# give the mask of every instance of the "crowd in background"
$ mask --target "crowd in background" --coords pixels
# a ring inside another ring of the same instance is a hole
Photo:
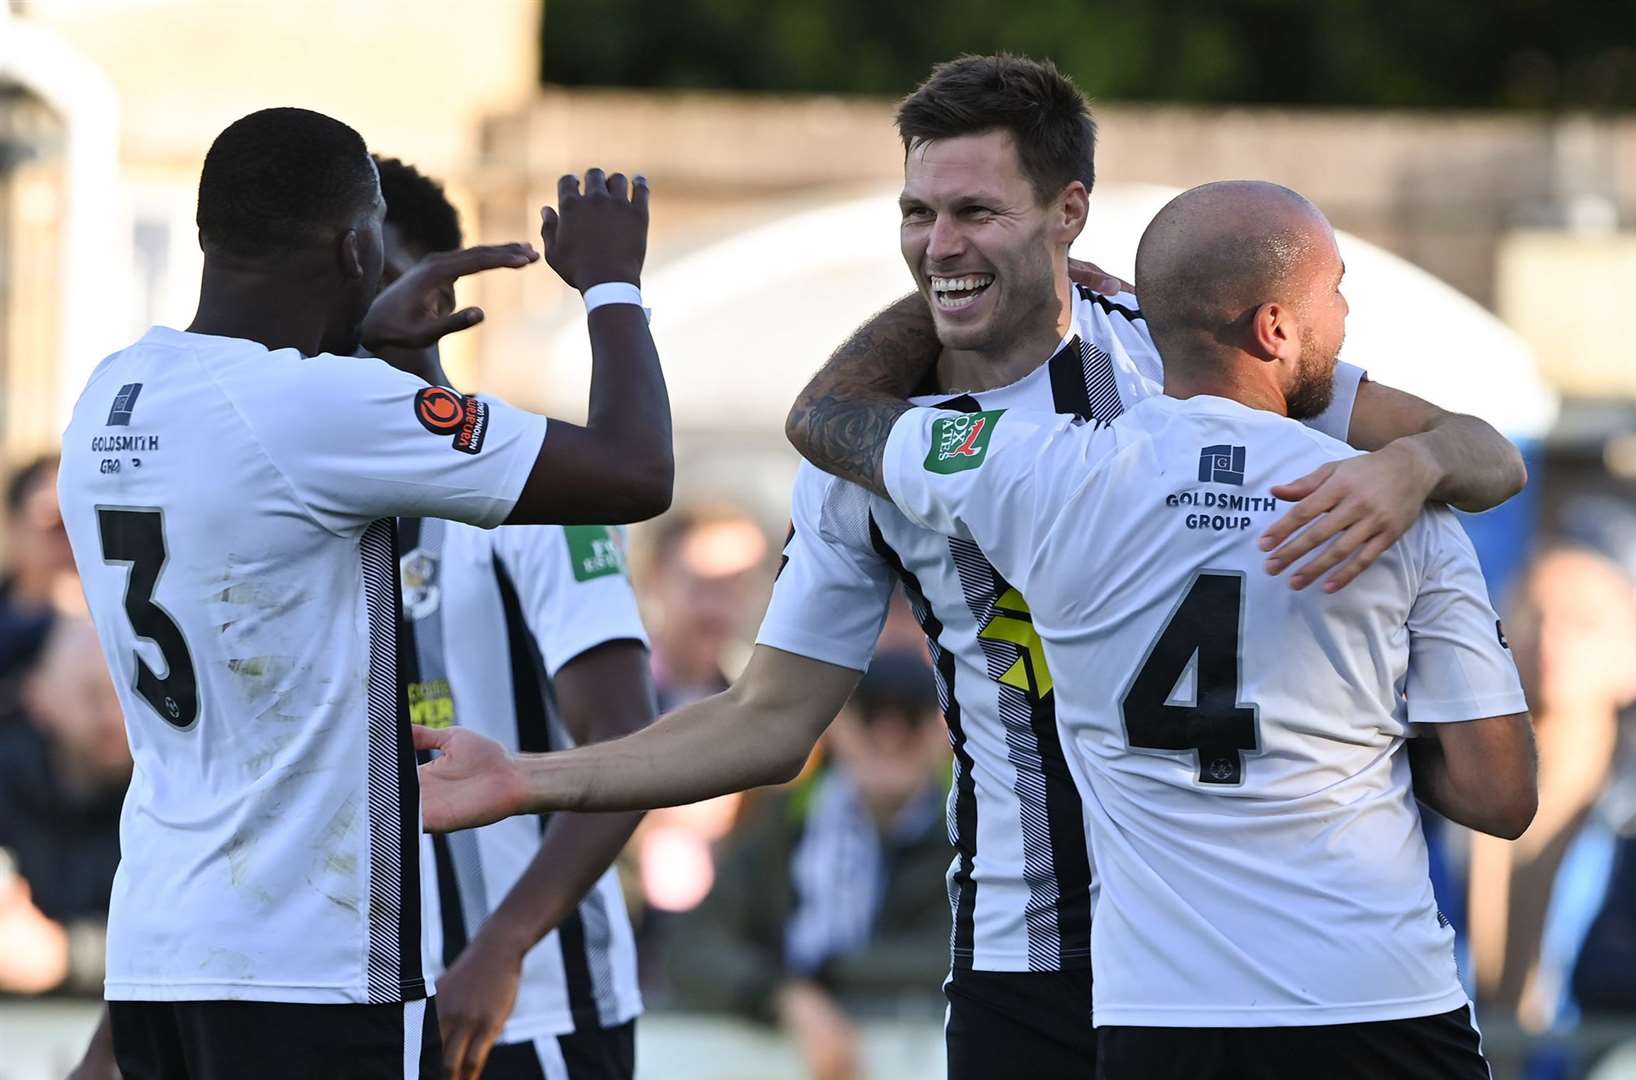
[[[943,876],[950,854],[943,818],[951,763],[923,639],[900,597],[881,637],[874,663],[806,771],[789,786],[649,814],[621,860],[650,1004],[722,1012],[784,1029],[818,1076],[852,1076],[859,1016],[937,1015],[950,921]],[[1477,836],[1427,817],[1439,900],[1460,933],[1461,964],[1488,1026],[1513,1021],[1531,1032],[1562,1031],[1601,1017],[1636,1018],[1636,594],[1636,504],[1600,495],[1568,502],[1500,607],[1533,709],[1540,755],[1540,810],[1530,830],[1514,844]],[[56,460],[46,456],[6,471],[0,590],[0,995],[100,994],[105,915],[118,852],[118,814],[132,766],[117,698],[84,607],[55,497]],[[729,503],[681,507],[632,536],[631,571],[653,642],[652,671],[664,710],[722,690],[746,657],[776,565],[778,544],[760,523]],[[1552,1076],[1552,1061],[1541,1059],[1534,1075]]]

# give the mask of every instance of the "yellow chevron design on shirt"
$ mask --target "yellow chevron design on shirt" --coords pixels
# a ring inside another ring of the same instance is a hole
[[[989,622],[978,635],[980,639],[1010,642],[1020,647],[1024,652],[1000,678],[1001,683],[1025,691],[1038,700],[1051,693],[1054,683],[1046,661],[1043,644],[1032,624],[1031,610],[1016,588],[1009,588],[996,602],[994,613]]]

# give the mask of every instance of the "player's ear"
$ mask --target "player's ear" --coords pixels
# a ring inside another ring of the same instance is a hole
[[[1299,354],[1299,332],[1293,321],[1293,311],[1286,306],[1273,302],[1266,302],[1253,309],[1250,316],[1249,331],[1251,350],[1260,359],[1270,362],[1282,359],[1297,359]]]
[[[337,243],[337,251],[338,265],[341,276],[347,280],[364,277],[365,272],[357,230],[349,228],[342,233]]]
[[[1088,216],[1088,203],[1089,193],[1081,181],[1073,180],[1057,196],[1053,209],[1053,228],[1059,233],[1058,242],[1071,244],[1084,229]]]

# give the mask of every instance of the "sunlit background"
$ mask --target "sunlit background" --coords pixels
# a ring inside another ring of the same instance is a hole
[[[644,286],[676,409],[679,507],[707,508],[690,557],[699,580],[732,579],[734,619],[705,667],[732,674],[761,613],[795,464],[780,425],[795,389],[855,324],[909,287],[894,229],[902,155],[891,125],[892,104],[942,58],[1006,48],[1055,59],[1092,97],[1101,133],[1090,224],[1075,253],[1129,278],[1140,229],[1174,190],[1221,177],[1275,179],[1311,197],[1342,231],[1352,315],[1345,357],[1384,381],[1490,420],[1525,451],[1530,489],[1501,509],[1468,521],[1496,599],[1514,622],[1534,680],[1577,680],[1541,714],[1542,819],[1517,846],[1494,849],[1443,829],[1436,844],[1439,897],[1456,922],[1498,1076],[1636,1076],[1614,1047],[1636,1034],[1636,936],[1624,983],[1591,1008],[1574,989],[1584,945],[1623,914],[1623,934],[1636,935],[1636,802],[1626,669],[1636,669],[1636,501],[1636,6],[1544,1],[1191,2],[796,0],[439,0],[0,0],[0,474],[51,450],[89,369],[151,325],[189,322],[202,266],[192,217],[199,166],[211,139],[234,118],[269,105],[303,105],[346,120],[382,155],[400,157],[444,182],[473,242],[530,238],[559,174],[595,165],[649,176],[655,208]],[[445,349],[456,382],[572,418],[582,412],[589,365],[581,304],[547,269],[470,280],[461,301],[484,306],[488,321]],[[638,1058],[647,1077],[804,1076],[801,1055],[771,1026],[694,1011],[655,973]],[[736,804],[657,825],[630,858],[634,910],[693,907],[713,883],[711,843],[732,828]],[[0,997],[0,1078],[62,1075],[87,1031],[95,1002],[61,993]],[[928,1000],[860,1018],[871,1076],[940,1076],[942,1045],[935,982]],[[644,583],[641,529],[635,559],[659,654],[688,624]],[[1553,674],[1550,658],[1578,652],[1600,659]]]

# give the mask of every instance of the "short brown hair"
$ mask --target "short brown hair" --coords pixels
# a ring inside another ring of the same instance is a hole
[[[899,104],[895,119],[906,153],[919,143],[998,130],[1008,131],[1015,141],[1021,167],[1043,203],[1076,179],[1089,191],[1093,187],[1096,128],[1086,97],[1051,61],[1000,53],[986,56],[968,55],[937,65],[925,82]]]

